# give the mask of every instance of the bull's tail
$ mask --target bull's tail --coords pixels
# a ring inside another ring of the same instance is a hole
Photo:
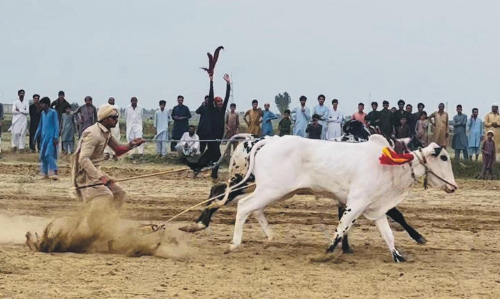
[[[228,147],[231,147],[232,143],[236,141],[238,141],[250,139],[255,138],[250,134],[243,133],[241,134],[237,134],[231,137],[227,142],[226,147],[222,153],[225,154],[227,150]],[[221,156],[217,162],[215,163],[213,167],[219,166],[224,158],[224,155],[221,155]]]
[[[250,152],[248,157],[249,159],[249,166],[247,170],[247,172],[244,178],[239,182],[233,186],[228,186],[226,189],[225,195],[223,201],[222,199],[222,204],[224,204],[227,200],[229,196],[233,189],[235,189],[241,186],[246,183],[246,182],[250,177],[252,175],[255,164],[255,158],[257,151],[261,148],[267,143],[268,139],[263,139],[254,144]]]

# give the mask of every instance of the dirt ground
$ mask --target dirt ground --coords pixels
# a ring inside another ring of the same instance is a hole
[[[312,263],[309,258],[324,253],[337,221],[336,204],[329,200],[305,196],[298,196],[267,208],[266,215],[276,235],[275,240],[267,244],[257,222],[251,217],[245,226],[243,246],[234,253],[223,254],[232,236],[235,206],[225,207],[213,217],[213,225],[207,230],[193,234],[178,232],[178,237],[185,246],[172,249],[167,258],[147,257],[132,258],[122,255],[95,253],[80,254],[70,253],[31,253],[24,244],[24,235],[28,230],[41,232],[46,224],[53,218],[67,215],[83,205],[69,196],[69,169],[66,162],[61,162],[61,181],[53,182],[39,180],[35,155],[16,156],[5,154],[0,163],[0,298],[500,298],[500,249],[499,234],[500,206],[499,197],[500,181],[459,180],[460,190],[451,196],[437,190],[424,190],[417,186],[411,190],[400,208],[410,223],[429,240],[426,245],[416,245],[397,224],[392,224],[398,247],[409,262],[399,264],[393,263],[391,256],[374,225],[362,218],[351,232],[350,239],[354,252],[327,263]],[[212,182],[206,178],[190,179],[187,173],[122,183],[129,196],[122,209],[124,219],[160,222],[207,198]],[[136,164],[121,161],[108,163],[102,168],[111,175],[118,178],[178,168],[172,165]],[[181,216],[171,230],[198,216],[200,208]]]

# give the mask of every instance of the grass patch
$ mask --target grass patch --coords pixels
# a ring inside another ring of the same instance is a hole
[[[482,161],[477,161],[461,160],[458,162],[452,158],[452,165],[455,178],[468,179],[480,179],[482,168]],[[500,174],[500,164],[496,163],[493,171],[494,173],[494,179],[498,179],[498,174]]]

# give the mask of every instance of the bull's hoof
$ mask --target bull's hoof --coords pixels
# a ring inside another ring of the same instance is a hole
[[[399,251],[395,249],[392,253],[394,262],[398,263],[402,262],[406,262],[406,259],[398,252]]]
[[[352,254],[355,252],[351,249],[353,248],[348,247],[347,248],[343,249],[345,248],[342,248],[343,253],[346,254]]]
[[[269,237],[264,241],[264,245],[263,248],[266,249],[272,246],[273,246],[272,241],[273,241],[273,237]]]
[[[421,236],[415,240],[417,243],[421,245],[426,244],[427,240],[422,236]]]
[[[313,263],[318,263],[327,262],[335,259],[338,255],[335,254],[331,252],[324,254],[310,258],[310,262]]]
[[[228,245],[228,246],[224,252],[224,254],[228,254],[238,248],[238,246],[233,244],[232,244]]]
[[[201,223],[195,223],[185,226],[179,228],[179,230],[186,232],[192,233],[203,230],[204,229],[208,227]]]

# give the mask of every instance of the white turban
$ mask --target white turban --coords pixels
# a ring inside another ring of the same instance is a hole
[[[494,103],[493,102],[492,107],[497,106],[498,108],[498,103]]]
[[[114,115],[113,111],[116,111],[116,114],[118,114],[118,110],[116,107],[116,106],[108,104],[103,104],[99,109],[97,114],[99,122],[108,117]]]
[[[487,133],[487,134],[492,133],[490,134],[495,135],[494,131],[493,130],[489,130]]]

